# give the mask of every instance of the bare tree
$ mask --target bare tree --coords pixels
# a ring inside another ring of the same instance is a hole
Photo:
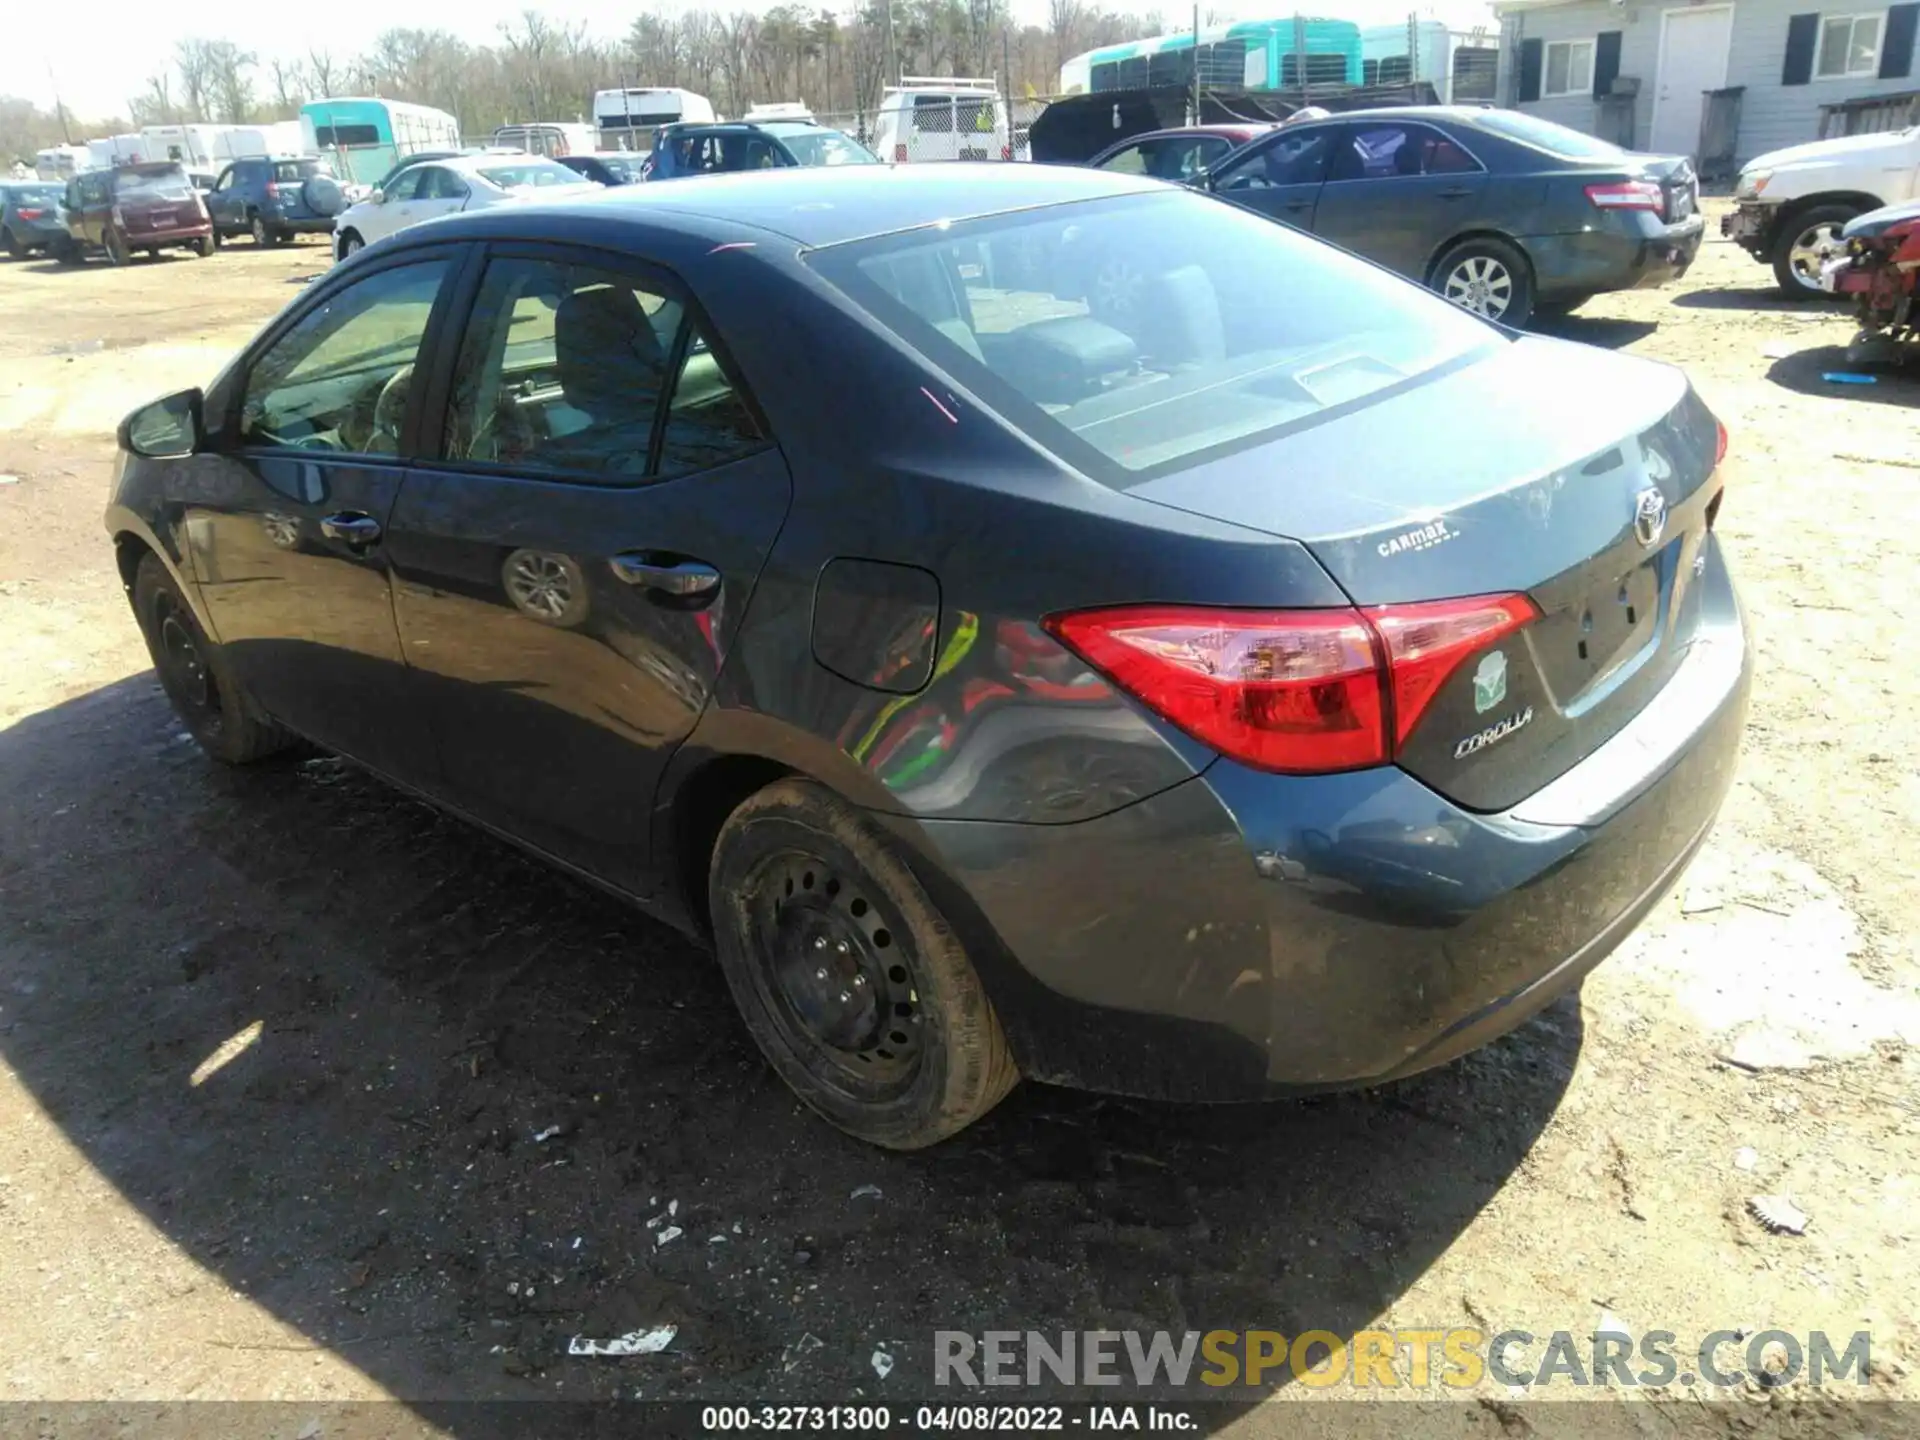
[[[274,89],[274,102],[276,109],[284,115],[299,110],[305,99],[303,68],[299,61],[276,59],[268,61],[268,68]]]
[[[307,60],[307,68],[312,80],[316,98],[325,98],[334,95],[334,84],[337,74],[337,66],[331,52],[309,48]]]
[[[196,38],[185,38],[175,44],[175,68],[180,79],[186,119],[198,122],[208,118],[210,97],[213,84],[213,65],[207,53],[207,42]]]
[[[203,42],[203,57],[208,71],[209,89],[218,118],[228,124],[243,124],[254,118],[255,101],[252,73],[258,59],[253,53],[240,50],[232,41]]]

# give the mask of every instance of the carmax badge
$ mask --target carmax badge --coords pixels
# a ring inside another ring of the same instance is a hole
[[[1462,759],[1504,739],[1531,722],[1534,711],[1529,705],[1523,711],[1505,718],[1493,725],[1459,741],[1453,753],[1455,759]]]

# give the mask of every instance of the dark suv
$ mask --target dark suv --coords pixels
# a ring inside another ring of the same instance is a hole
[[[208,211],[183,167],[176,162],[150,162],[82,172],[68,182],[66,196],[67,237],[54,253],[64,263],[77,263],[97,247],[115,264],[126,264],[137,250],[153,256],[162,248],[184,248],[201,257],[212,253],[214,242]]]
[[[880,163],[873,153],[842,132],[804,121],[669,124],[656,131],[651,166],[645,177],[651,181],[695,175],[802,166]]]
[[[256,245],[284,244],[300,233],[330,233],[336,216],[346,207],[346,196],[327,159],[310,157],[260,157],[235,160],[221,175],[206,200],[218,239],[249,233]]]

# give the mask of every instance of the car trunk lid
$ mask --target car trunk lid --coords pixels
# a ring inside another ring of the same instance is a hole
[[[1532,624],[1465,658],[1437,693],[1399,749],[1398,763],[1459,804],[1481,810],[1507,809],[1593,752],[1636,714],[1675,671],[1698,623],[1690,588],[1716,498],[1717,424],[1678,371],[1563,342],[1528,337],[1350,408],[1326,413],[1279,441],[1132,487],[1134,496],[1301,541],[1361,608],[1478,594],[1527,594],[1540,613]]]

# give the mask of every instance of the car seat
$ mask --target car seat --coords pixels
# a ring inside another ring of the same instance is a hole
[[[573,463],[599,470],[643,473],[665,371],[665,359],[657,332],[631,289],[611,284],[575,292],[562,301],[553,317],[556,369],[565,404],[588,418],[589,424],[550,447]]]

